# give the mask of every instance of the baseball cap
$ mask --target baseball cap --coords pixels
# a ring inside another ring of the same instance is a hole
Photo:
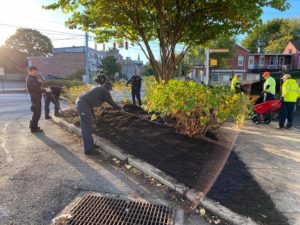
[[[37,71],[38,70],[36,66],[30,66],[28,70],[31,71],[36,70]]]
[[[284,74],[282,78],[281,79],[287,78],[288,79],[292,78],[291,77],[291,75],[289,74]]]
[[[271,73],[267,71],[262,74],[263,77],[271,75],[269,74]]]

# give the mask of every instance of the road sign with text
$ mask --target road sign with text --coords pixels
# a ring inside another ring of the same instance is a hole
[[[228,53],[229,51],[229,49],[217,48],[215,49],[209,49],[209,52],[212,53]]]

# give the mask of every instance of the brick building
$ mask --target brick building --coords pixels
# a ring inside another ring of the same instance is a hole
[[[287,54],[291,54],[293,58],[291,64],[291,66],[292,68],[300,70],[300,40],[296,40],[298,41],[290,41],[286,47],[283,53]]]
[[[85,46],[79,47],[73,47],[57,48],[53,49],[53,55],[46,57],[42,56],[36,57],[27,57],[28,62],[28,66],[34,65],[38,67],[38,68],[45,77],[49,76],[53,76],[57,77],[66,78],[72,74],[80,70],[84,71],[85,65]],[[105,51],[98,51],[89,47],[88,57],[90,73],[92,74],[96,73],[99,69],[101,65],[101,61],[105,56]]]

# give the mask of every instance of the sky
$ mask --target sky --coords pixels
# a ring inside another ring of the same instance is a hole
[[[55,0],[0,0],[0,46],[4,44],[6,39],[10,36],[14,34],[17,28],[30,28],[38,30],[43,34],[48,36],[52,41],[54,47],[83,46],[85,43],[84,32],[77,30],[71,30],[65,27],[64,22],[68,19],[68,15],[63,14],[61,10],[46,10],[42,9],[42,6],[55,2]],[[300,19],[300,0],[289,0],[291,7],[288,11],[283,12],[270,8],[265,8],[262,17],[263,22],[276,18],[296,18]],[[123,57],[130,57],[136,60],[139,54],[143,62],[147,61],[145,56],[138,46],[133,46],[129,45],[129,50],[121,49],[120,52]],[[159,55],[159,48],[157,43],[152,43],[151,46],[155,55]],[[92,39],[89,42],[89,47],[95,48],[95,43]],[[111,48],[113,41],[110,43],[106,43],[106,49]],[[102,44],[98,44],[97,48],[102,51],[103,45]],[[245,36],[241,35],[238,39],[239,42]],[[93,37],[93,34],[89,35]]]

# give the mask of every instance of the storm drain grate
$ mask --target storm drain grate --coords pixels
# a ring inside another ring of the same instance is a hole
[[[173,215],[174,213],[172,208],[168,206],[147,203],[134,201],[130,201],[119,199],[111,198],[88,194],[83,196],[83,198],[70,210],[71,218],[67,224],[70,225],[173,225]]]

